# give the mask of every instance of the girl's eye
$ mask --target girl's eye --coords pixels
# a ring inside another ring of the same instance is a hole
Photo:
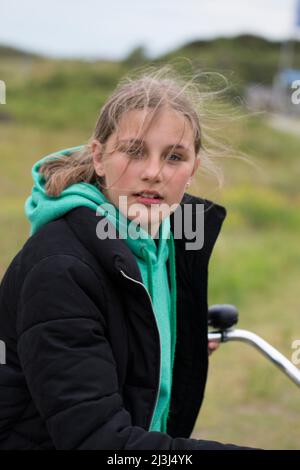
[[[126,153],[132,157],[136,157],[137,158],[143,156],[143,150],[139,148],[130,148],[126,150]]]
[[[174,154],[171,154],[167,156],[167,160],[174,161],[181,161],[182,159],[182,157],[178,155]]]

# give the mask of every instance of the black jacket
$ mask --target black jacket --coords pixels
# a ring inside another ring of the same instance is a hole
[[[96,225],[100,220],[91,209],[83,207],[76,208],[60,218],[45,225],[34,235],[30,237],[10,265],[2,281],[0,295],[0,339],[6,343],[6,364],[0,366],[0,449],[180,449],[223,448],[221,444],[189,439],[202,402],[208,368],[207,339],[207,269],[210,255],[225,216],[225,208],[197,198],[185,196],[182,202],[205,203],[205,240],[203,248],[197,251],[185,251],[185,239],[175,239],[177,282],[177,339],[170,413],[166,434],[148,431],[158,392],[160,352],[158,332],[150,301],[133,254],[122,240],[99,240],[96,235]],[[174,219],[172,214],[170,228],[174,231]]]

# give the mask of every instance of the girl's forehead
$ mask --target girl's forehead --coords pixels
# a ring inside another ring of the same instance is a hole
[[[151,109],[140,110],[138,109],[128,111],[123,114],[118,124],[116,135],[117,140],[124,139],[131,139],[135,138],[140,139],[153,136],[170,137],[180,139],[184,138],[185,140],[193,142],[194,138],[192,127],[187,118],[181,113],[173,109],[162,109],[155,112]]]

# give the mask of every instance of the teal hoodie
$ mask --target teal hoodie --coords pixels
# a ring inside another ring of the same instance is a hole
[[[104,195],[94,184],[80,183],[74,184],[63,190],[58,197],[48,196],[45,190],[45,179],[39,172],[39,168],[46,160],[55,159],[59,155],[69,155],[74,152],[80,150],[82,146],[62,150],[47,156],[36,162],[32,169],[34,184],[31,195],[25,202],[25,213],[31,224],[31,235],[38,231],[43,225],[62,216],[69,211],[79,206],[86,206],[98,213],[102,213],[112,223],[134,255],[140,270],[142,279],[150,297],[160,337],[161,360],[160,369],[160,381],[156,404],[150,427],[151,431],[167,432],[167,419],[169,411],[176,338],[176,277],[174,240],[170,228],[170,218],[164,219],[160,225],[157,245],[152,237],[140,227],[135,226],[141,237],[136,239],[130,236],[129,223],[132,229],[133,221],[126,218]],[[167,261],[169,259],[171,287],[168,280]]]

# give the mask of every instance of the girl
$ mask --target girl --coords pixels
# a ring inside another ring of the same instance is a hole
[[[24,207],[31,226],[31,236],[9,266],[2,282],[0,296],[0,337],[6,344],[6,364],[0,366],[0,449],[225,449],[237,447],[189,438],[202,402],[208,368],[207,339],[207,277],[208,261],[225,216],[225,208],[185,193],[199,166],[202,140],[198,114],[185,87],[159,74],[122,82],[103,107],[88,144],[55,153],[37,162],[33,168],[34,187]],[[200,209],[204,215],[203,244],[187,249],[192,227],[197,223]]]

